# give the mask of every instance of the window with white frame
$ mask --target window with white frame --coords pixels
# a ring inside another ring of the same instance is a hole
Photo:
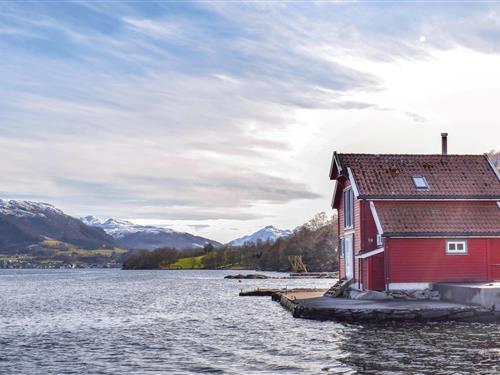
[[[447,240],[446,243],[446,253],[449,254],[467,254],[467,244],[466,240]]]
[[[353,228],[354,205],[354,199],[352,187],[344,190],[343,194],[344,202],[344,228]]]

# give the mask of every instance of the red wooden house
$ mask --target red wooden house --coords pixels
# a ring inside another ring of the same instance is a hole
[[[372,290],[423,289],[436,282],[474,282],[500,280],[500,177],[497,170],[487,155],[447,155],[446,134],[443,134],[443,153],[436,155],[392,155],[334,153],[329,178],[336,181],[332,207],[338,210],[340,246],[339,257],[340,279],[353,279],[353,287]]]

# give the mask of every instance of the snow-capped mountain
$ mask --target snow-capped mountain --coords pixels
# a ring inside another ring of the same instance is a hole
[[[0,199],[0,214],[11,216],[22,217],[44,217],[48,214],[65,215],[62,211],[47,203],[26,201],[22,200],[6,200]]]
[[[278,229],[271,225],[267,226],[252,234],[241,237],[231,241],[226,245],[231,246],[241,246],[247,243],[255,243],[260,240],[261,241],[268,241],[266,240],[274,241],[281,237],[287,237],[293,232],[289,230],[282,230]]]
[[[80,218],[85,224],[103,229],[107,233],[112,236],[119,245],[131,249],[148,249],[150,250],[162,247],[169,247],[179,249],[198,247],[202,247],[210,243],[215,246],[220,246],[221,244],[215,241],[188,233],[178,232],[171,229],[153,226],[136,225],[128,221],[115,218],[111,218],[106,220],[101,220],[93,216],[88,216]]]
[[[0,199],[0,250],[16,251],[38,243],[48,238],[75,245],[83,248],[94,249],[109,246],[113,247],[114,242],[113,238],[100,229],[87,226],[79,220],[68,215],[51,205],[46,203],[17,200],[4,200]]]
[[[87,216],[80,219],[86,224],[92,226],[101,228],[107,233],[115,238],[121,238],[126,236],[130,234],[141,232],[145,232],[153,234],[164,233],[171,233],[174,231],[166,228],[151,226],[146,226],[133,224],[132,222],[120,219],[114,218],[110,218],[104,221],[102,221],[98,218],[94,216]]]

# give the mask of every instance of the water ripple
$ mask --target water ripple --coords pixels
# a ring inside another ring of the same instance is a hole
[[[328,286],[329,280],[245,280],[241,283],[222,279],[230,271],[135,271],[101,270],[0,270],[0,374],[187,374],[196,373],[219,374],[404,374],[408,373],[465,374],[500,374],[500,326],[495,324],[465,324],[455,323],[356,325],[293,319],[289,313],[268,298],[241,298],[237,296],[240,288],[288,286]]]

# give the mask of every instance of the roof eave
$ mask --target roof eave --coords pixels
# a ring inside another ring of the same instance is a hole
[[[392,238],[429,238],[458,237],[500,237],[500,232],[387,232],[382,235],[383,237]]]
[[[339,207],[340,199],[343,189],[340,188],[344,186],[345,177],[343,176],[339,176],[339,178],[335,180],[335,186],[331,205],[333,209],[338,209]]]
[[[336,180],[339,176],[340,174],[343,170],[342,166],[338,158],[338,155],[336,151],[333,152],[332,160],[330,168],[330,172],[329,174],[330,180]]]
[[[358,197],[362,199],[375,200],[475,200],[496,201],[500,201],[500,195],[479,195],[481,196],[473,195],[410,195],[378,195],[362,194]]]

